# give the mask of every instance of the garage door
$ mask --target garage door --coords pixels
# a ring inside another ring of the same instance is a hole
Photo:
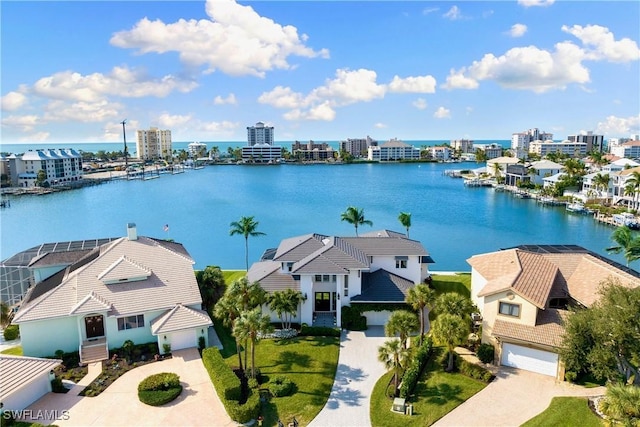
[[[502,365],[513,367],[521,369],[555,377],[557,373],[558,355],[554,353],[511,344],[504,343],[502,353]]]
[[[385,326],[391,313],[390,311],[367,311],[362,313],[367,319],[367,325],[372,326]]]
[[[197,343],[196,342],[196,337],[195,330],[187,330],[185,331],[179,331],[171,333],[171,347],[172,351],[187,348],[195,347]]]

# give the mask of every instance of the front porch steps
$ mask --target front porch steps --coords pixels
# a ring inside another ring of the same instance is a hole
[[[88,364],[108,359],[109,357],[108,350],[105,338],[94,341],[84,341],[80,349],[80,362],[83,364]]]

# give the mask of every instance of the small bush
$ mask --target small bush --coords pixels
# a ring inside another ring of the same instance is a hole
[[[310,327],[303,324],[299,336],[329,336],[340,337],[340,330],[336,328],[328,327]]]
[[[67,393],[68,389],[63,385],[62,380],[61,378],[57,377],[52,380],[51,379],[52,392],[55,393]]]
[[[11,341],[17,339],[19,336],[19,326],[17,325],[12,325],[14,324],[7,326],[4,330],[3,335],[5,340],[7,341]]]
[[[458,356],[456,365],[460,373],[471,378],[479,380],[488,383],[492,381],[494,377],[492,373],[486,369],[481,366],[471,363],[465,360]]]
[[[494,360],[494,348],[492,344],[482,343],[478,348],[477,352],[477,356],[480,361],[484,363],[492,363]]]
[[[569,371],[565,372],[565,380],[573,383],[576,381],[577,377],[577,373],[572,371]]]
[[[240,423],[246,423],[257,418],[260,414],[261,404],[260,397],[258,393],[251,392],[246,402],[242,405],[237,402],[232,400],[227,402],[225,406],[230,417],[234,420]]]
[[[171,344],[167,343],[165,343],[161,346],[163,347],[163,351],[166,355],[167,354],[171,353]]]
[[[290,379],[282,375],[274,376],[269,385],[269,389],[271,393],[274,397],[280,397],[292,395],[294,391],[295,385]]]
[[[153,406],[158,406],[163,405],[175,399],[182,392],[182,386],[180,383],[178,374],[173,373],[160,373],[150,376],[141,381],[138,386],[138,396],[141,402]]]

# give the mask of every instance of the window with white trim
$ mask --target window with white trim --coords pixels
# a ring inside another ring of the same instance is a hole
[[[125,330],[137,328],[144,327],[144,315],[135,315],[133,316],[129,316],[117,318],[118,330]]]
[[[408,256],[396,256],[395,258],[396,264],[396,268],[399,269],[406,269],[407,267]]]
[[[504,302],[500,302],[499,305],[499,313],[503,315],[515,317],[519,317],[520,315],[520,306],[519,304],[515,304]]]

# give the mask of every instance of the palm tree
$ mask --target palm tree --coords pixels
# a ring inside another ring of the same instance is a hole
[[[640,259],[640,237],[634,235],[634,234],[628,226],[624,225],[617,228],[612,235],[612,240],[618,245],[607,248],[606,251],[610,253],[623,253],[627,262],[626,264],[628,268],[630,262]]]
[[[341,214],[341,221],[346,221],[350,224],[354,225],[356,233],[356,236],[358,236],[358,226],[365,224],[371,226],[373,225],[372,221],[365,219],[363,209],[352,206],[349,206],[346,211]]]
[[[411,226],[411,213],[401,212],[399,213],[398,219],[399,221],[406,230],[407,238],[409,238],[409,230]]]
[[[426,284],[421,283],[409,289],[408,293],[405,300],[413,309],[418,311],[420,316],[420,344],[422,344],[426,327],[426,321],[425,306],[430,311],[434,306],[436,299],[436,292]]]
[[[630,194],[633,198],[633,205],[634,209],[638,210],[638,194],[640,191],[640,172],[634,170],[630,175],[630,176],[625,182],[625,194]]]
[[[596,189],[599,190],[603,190],[605,193],[605,202],[608,197],[608,191],[610,178],[609,174],[607,174],[597,173],[593,178],[593,183]]]
[[[378,348],[378,360],[382,362],[387,370],[394,370],[394,397],[398,387],[400,373],[403,368],[404,363],[407,358],[409,353],[407,349],[402,346],[399,340],[395,339],[386,342]]]
[[[255,348],[262,334],[265,334],[270,332],[272,328],[270,322],[270,317],[267,315],[263,315],[259,307],[257,307],[250,311],[244,311],[235,323],[233,330],[234,335],[237,337],[251,342],[251,377],[256,379],[255,368]]]
[[[265,235],[265,233],[257,231],[257,229],[259,222],[255,221],[253,216],[242,216],[239,221],[235,221],[230,223],[230,235],[232,236],[238,234],[244,235],[245,241],[245,253],[246,269],[248,272],[248,237],[250,236],[255,237]]]
[[[640,425],[640,388],[632,385],[616,384],[607,385],[606,395],[602,402],[601,407],[605,415],[622,425],[629,426],[636,426]]]
[[[498,178],[501,175],[502,167],[498,162],[494,162],[493,165],[493,171],[494,177]]]
[[[467,297],[456,292],[447,292],[439,296],[434,304],[439,315],[446,314],[450,314],[458,317],[462,319],[468,319],[469,315],[474,311],[474,306],[471,300]]]
[[[296,291],[292,289],[287,289],[283,291],[276,291],[272,293],[269,299],[269,308],[277,314],[281,321],[283,329],[291,329],[291,316],[296,315],[298,310],[298,307],[303,298],[301,291]]]
[[[385,326],[385,334],[388,336],[394,336],[398,334],[403,347],[403,348],[407,349],[407,341],[410,334],[418,330],[420,326],[417,316],[412,312],[405,310],[399,310],[392,312]]]
[[[213,311],[214,317],[220,320],[224,326],[232,330],[233,332],[236,320],[240,315],[240,311],[234,299],[226,293],[216,304]],[[240,340],[237,336],[234,335],[236,346],[240,371],[243,371],[242,354]]]
[[[437,341],[447,347],[449,355],[447,370],[450,373],[454,367],[454,357],[455,347],[465,342],[468,336],[469,330],[469,323],[456,315],[445,313],[439,315],[434,322],[432,332]]]

